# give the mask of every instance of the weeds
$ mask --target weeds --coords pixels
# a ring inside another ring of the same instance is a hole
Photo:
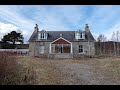
[[[34,82],[35,80],[34,81],[35,77],[35,73],[33,68],[31,67],[30,69],[30,66],[26,68],[24,68],[24,64],[22,63],[18,64],[17,56],[9,53],[4,52],[0,52],[0,85],[20,85],[22,84],[27,85],[36,83]]]

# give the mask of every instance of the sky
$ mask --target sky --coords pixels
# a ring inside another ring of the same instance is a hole
[[[28,39],[29,39],[34,30],[35,24],[38,24],[39,30],[45,29],[47,31],[76,31],[80,29],[80,30],[84,31],[86,22],[89,26],[90,30],[96,40],[99,34],[103,34],[107,37],[107,41],[111,39],[112,32],[114,32],[118,30],[120,31],[120,5],[0,5],[0,41],[2,37],[3,38],[4,35],[14,30],[14,31],[21,32],[24,38],[24,42],[27,43],[28,43]]]

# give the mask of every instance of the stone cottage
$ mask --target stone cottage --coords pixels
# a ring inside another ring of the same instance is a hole
[[[94,44],[95,40],[89,29],[89,27],[87,23],[85,26],[85,30],[83,31],[79,30],[75,31],[48,31],[44,30],[44,29],[39,31],[38,25],[36,23],[36,27],[33,29],[35,29],[31,36],[29,40],[29,52],[30,56],[44,57],[53,58],[78,58],[78,57],[90,55],[90,56],[95,54],[95,49]]]

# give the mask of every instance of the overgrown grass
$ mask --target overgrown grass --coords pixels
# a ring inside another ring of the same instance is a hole
[[[79,59],[63,59],[65,60],[53,59],[54,60],[43,58],[36,58],[25,56],[17,56],[6,53],[0,53],[0,85],[54,85],[58,84],[58,85],[62,84],[62,77],[64,77],[64,74],[60,71],[59,66],[62,65],[69,64],[71,65],[75,63],[81,63],[79,64],[89,65],[93,69],[95,70],[94,73],[99,72],[106,76],[104,77],[106,78],[113,79],[113,81],[119,81],[120,79],[120,58],[93,58],[87,59],[89,58]]]
[[[35,73],[33,68],[28,65],[27,67],[23,66],[26,64],[22,63],[19,63],[18,60],[17,56],[9,54],[4,52],[0,52],[0,85],[20,85],[25,84],[23,85],[35,84],[35,79],[34,81],[35,77]]]
[[[101,60],[101,66],[102,70],[103,70],[107,71],[105,72],[108,76],[114,78],[112,79],[118,80],[119,79],[120,81],[120,58],[108,58],[104,60]]]

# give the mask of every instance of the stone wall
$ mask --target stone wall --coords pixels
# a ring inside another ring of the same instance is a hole
[[[29,45],[29,49],[30,53],[29,51],[30,56],[44,57],[50,57],[51,54],[49,54],[49,46],[50,42],[42,42],[38,41],[40,42],[30,42]],[[88,42],[72,42],[73,52],[73,57],[79,57],[87,55],[91,54],[89,55],[94,55],[95,53],[94,42],[90,42],[89,47],[90,45],[90,50],[89,52]],[[40,54],[39,51],[39,46],[41,46],[41,45],[45,46],[45,51],[44,49],[45,53],[44,54]],[[84,45],[84,49],[85,53],[83,54],[79,54],[79,45]],[[54,55],[51,56],[54,57]]]
[[[29,43],[29,47],[30,53],[29,51],[30,56],[34,56],[43,57],[48,57],[49,51],[49,43],[51,42],[42,42],[38,41],[40,42],[31,42]],[[39,47],[41,46],[45,46],[44,54],[40,54],[39,51]]]
[[[94,42],[90,42],[89,45],[88,42],[72,42],[73,43],[73,57],[82,57],[82,56],[88,56],[89,54],[91,56],[95,55],[95,47],[94,47]],[[84,53],[83,54],[79,54],[79,45],[83,45],[84,46]],[[89,48],[89,47],[91,47]],[[90,49],[90,50],[89,50]]]

